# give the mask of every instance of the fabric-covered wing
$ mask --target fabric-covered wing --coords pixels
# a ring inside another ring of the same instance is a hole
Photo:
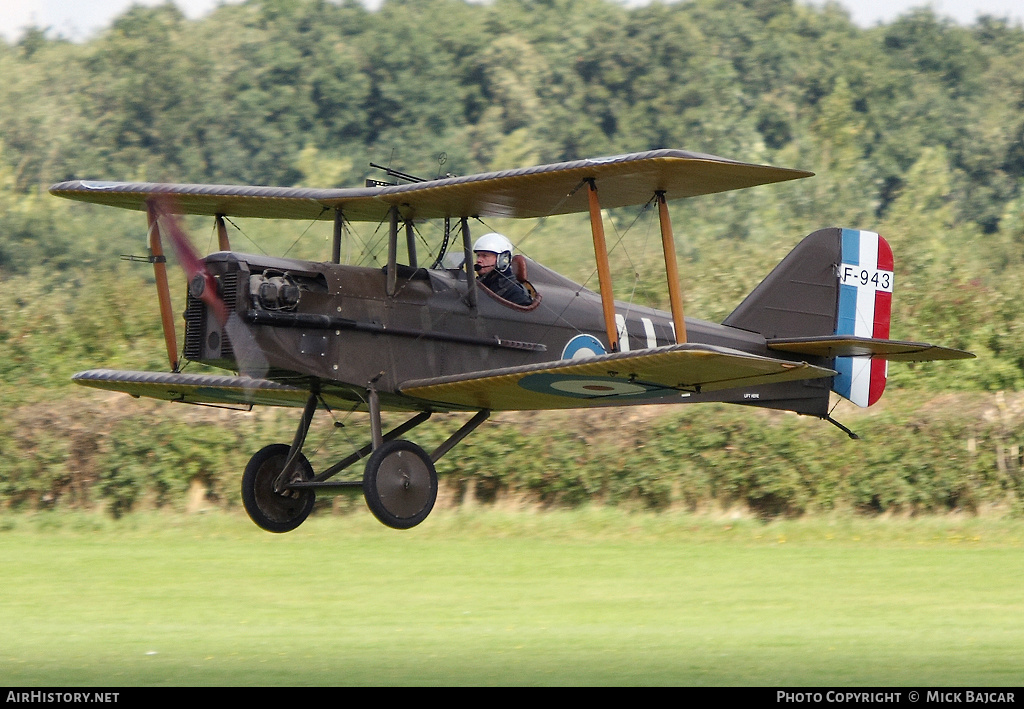
[[[830,337],[810,337],[768,340],[767,346],[773,350],[826,358],[845,357],[870,357],[887,360],[909,362],[964,359],[975,358],[974,354],[965,351],[933,345],[925,343],[847,336],[832,336]]]
[[[727,348],[692,344],[680,344],[632,353],[616,353],[575,360],[569,360],[462,375],[409,381],[399,387],[402,394],[439,404],[477,409],[506,410],[529,410],[654,403],[700,391],[715,391],[739,387],[834,376],[835,371],[804,363],[758,356]]]
[[[52,195],[85,202],[141,211],[146,210],[146,203],[152,196],[163,195],[172,197],[176,210],[183,214],[304,220],[333,219],[332,203],[345,204],[345,217],[351,221],[378,221],[386,214],[391,204],[379,201],[380,188],[325,189],[249,186],[73,180],[53,185],[50,189]]]
[[[95,388],[126,393],[132,396],[188,403],[239,405],[266,405],[292,407],[303,407],[309,395],[305,389],[261,379],[226,375],[197,375],[100,369],[80,372],[73,376],[73,382]]]
[[[66,198],[129,209],[144,210],[147,199],[157,194],[172,195],[180,212],[187,214],[314,220],[333,220],[333,210],[340,208],[348,221],[382,221],[392,206],[400,206],[405,218],[424,219],[465,216],[531,218],[588,211],[587,192],[578,188],[585,180],[595,179],[603,209],[645,203],[658,191],[664,191],[668,200],[696,196],[811,176],[810,172],[745,163],[700,153],[677,150],[658,150],[603,158],[581,160],[393,186],[343,189],[327,189],[189,184],[107,182],[75,180],[53,185],[50,193]]]

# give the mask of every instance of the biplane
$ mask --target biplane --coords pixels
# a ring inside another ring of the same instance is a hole
[[[73,376],[78,384],[164,400],[196,404],[301,407],[302,411],[292,442],[266,445],[252,456],[242,476],[242,501],[253,522],[272,533],[293,530],[310,514],[316,495],[357,488],[379,521],[398,530],[413,527],[428,517],[438,494],[436,463],[494,412],[716,401],[785,410],[823,419],[854,435],[829,415],[831,391],[863,407],[877,402],[885,386],[888,362],[968,358],[970,353],[925,343],[889,339],[894,257],[885,239],[869,231],[829,227],[806,236],[721,324],[684,317],[668,201],[808,177],[811,173],[678,150],[658,150],[472,175],[334,189],[77,181],[52,186],[54,196],[147,212],[150,250],[170,368],[166,373],[92,369]],[[507,266],[531,295],[527,305],[509,302],[476,278],[471,225],[486,217],[538,218],[571,213],[589,214],[599,288],[596,293],[519,254]],[[652,202],[658,209],[670,312],[614,301],[602,210]],[[227,217],[333,221],[332,259],[322,263],[232,251],[224,224]],[[302,450],[317,409],[366,411],[371,435],[365,447],[316,473]],[[347,227],[356,221],[387,225],[387,263],[382,268],[341,264],[341,246]],[[179,354],[161,234],[169,236],[188,277],[183,346]],[[464,412],[468,420],[430,453],[404,437],[434,413]],[[214,217],[221,250],[199,258],[172,213]],[[419,262],[413,225],[426,220],[443,222],[443,252],[430,264]],[[381,411],[408,411],[410,418],[390,431],[383,431]],[[190,374],[181,370],[187,360],[222,368],[226,374]],[[361,478],[340,474],[365,458]],[[448,243],[461,245],[444,258]]]

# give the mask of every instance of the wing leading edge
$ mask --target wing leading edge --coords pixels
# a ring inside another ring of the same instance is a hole
[[[806,363],[763,357],[727,348],[692,344],[680,344],[632,353],[616,353],[576,360],[569,360],[462,375],[409,381],[400,386],[401,394],[441,405],[494,410],[529,410],[651,403],[702,391],[708,392],[734,388],[834,376],[835,371]]]
[[[338,208],[349,221],[382,221],[392,206],[399,206],[407,218],[426,219],[463,216],[533,218],[589,211],[587,192],[578,188],[586,180],[595,179],[604,209],[644,203],[661,190],[668,200],[715,193],[812,176],[811,172],[739,162],[711,155],[679,150],[657,150],[602,158],[581,160],[384,187],[329,189],[74,180],[52,185],[50,193],[64,198],[134,210],[145,210],[147,200],[156,195],[172,195],[179,211],[186,214],[312,220],[331,220]]]
[[[263,405],[293,407],[303,407],[310,393],[305,389],[262,379],[227,375],[204,375],[99,369],[76,373],[72,379],[79,384],[99,389],[126,393],[134,397],[142,397],[196,404],[251,405]]]

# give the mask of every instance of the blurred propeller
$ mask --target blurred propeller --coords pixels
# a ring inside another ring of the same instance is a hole
[[[221,326],[226,328],[229,312],[219,293],[218,284],[213,275],[207,271],[203,260],[195,249],[181,225],[175,210],[173,200],[169,196],[162,195],[151,198],[151,205],[165,232],[169,235],[174,249],[180,263],[185,271],[188,282],[189,293],[203,302],[212,310]]]
[[[237,313],[230,311],[220,295],[219,284],[215,277],[207,269],[204,261],[195,248],[180,223],[173,199],[167,195],[158,195],[150,198],[150,205],[161,225],[163,231],[168,234],[177,257],[185,272],[190,295],[199,299],[210,308],[220,325],[226,332],[233,350],[240,374],[255,378],[262,378],[268,371],[269,365],[254,337]]]

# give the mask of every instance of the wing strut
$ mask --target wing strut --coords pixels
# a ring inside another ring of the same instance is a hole
[[[332,262],[336,264],[341,264],[341,248],[344,222],[342,209],[339,207],[335,209],[332,248]]]
[[[231,251],[230,244],[223,214],[218,214],[215,216],[215,220],[218,236],[219,251]]]
[[[683,305],[677,268],[676,253],[671,223],[664,191],[657,191],[656,195],[659,207],[659,214],[669,296],[672,315],[677,344],[687,343],[687,338]]]
[[[418,267],[416,251],[414,226],[411,218],[403,219],[399,212],[399,208],[396,204],[389,209],[389,232],[387,278],[386,291],[388,296],[395,296],[397,281],[397,258],[399,223],[400,220],[404,222],[407,249],[409,265],[414,269]]]
[[[602,217],[595,181],[592,177],[586,180],[588,187],[589,210],[599,282],[603,313],[610,352],[615,352],[619,351],[618,334],[615,321],[614,298],[612,290],[610,270]]]
[[[151,257],[153,264],[163,331],[167,353],[172,371],[178,372],[178,356],[176,338],[169,286],[166,267],[166,259],[163,252],[159,226],[155,207],[151,201],[146,204],[149,229],[149,237]]]
[[[405,221],[406,241],[409,266],[414,269],[418,268],[414,228],[413,221],[410,219]]]
[[[389,233],[387,270],[386,291],[387,296],[394,296],[396,290],[397,278],[397,247],[399,212],[397,206],[392,206],[389,211]]]
[[[477,301],[476,278],[473,268],[473,254],[469,226],[467,217],[462,217],[460,221],[464,252],[464,264],[468,286],[467,294],[470,308],[475,314],[477,307]]]

